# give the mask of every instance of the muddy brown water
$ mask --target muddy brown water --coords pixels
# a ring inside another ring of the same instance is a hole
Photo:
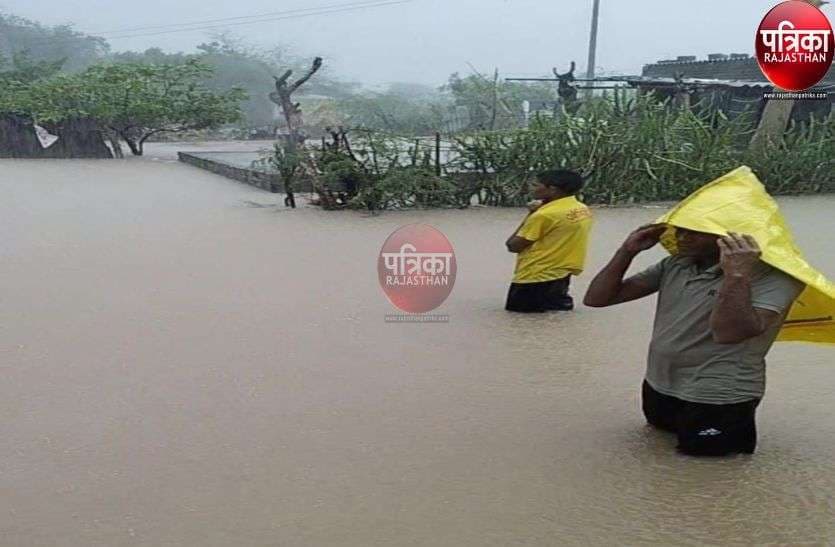
[[[673,438],[647,429],[640,414],[638,397],[653,309],[652,298],[615,308],[531,317],[510,315],[501,309],[513,262],[502,243],[523,212],[488,209],[394,213],[371,217],[358,213],[253,206],[274,204],[276,196],[177,163],[162,155],[121,161],[0,161],[0,314],[0,545],[17,546],[372,546],[815,544],[835,543],[835,419],[832,414],[835,372],[831,348],[779,343],[770,354],[768,391],[759,415],[760,445],[756,455],[704,461],[675,454]],[[393,311],[377,283],[376,255],[386,237],[401,224],[425,222],[442,229],[456,249],[459,273],[452,296],[438,311],[450,315],[449,324],[390,324],[383,317]],[[781,199],[781,205],[810,261],[835,276],[834,196]],[[662,209],[598,209],[588,273],[572,287],[576,297],[630,229],[655,218]],[[643,265],[663,255],[655,251],[640,259]]]

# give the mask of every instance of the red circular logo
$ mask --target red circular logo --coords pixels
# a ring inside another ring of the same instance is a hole
[[[378,258],[378,274],[381,287],[392,304],[401,310],[410,313],[424,313],[439,307],[451,293],[454,283],[457,270],[457,265],[452,245],[442,232],[431,226],[423,224],[414,224],[401,227],[390,235],[383,245]]]
[[[763,73],[778,88],[789,91],[802,91],[812,87],[824,77],[831,65],[835,51],[835,39],[831,25],[825,14],[819,9],[808,3],[798,0],[790,0],[777,5],[764,18],[758,30],[756,40],[756,51],[758,62]]]

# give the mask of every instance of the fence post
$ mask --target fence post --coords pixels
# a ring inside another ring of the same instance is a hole
[[[441,137],[440,132],[435,132],[435,166],[436,176],[439,177],[441,176],[441,160],[440,156],[441,142]]]

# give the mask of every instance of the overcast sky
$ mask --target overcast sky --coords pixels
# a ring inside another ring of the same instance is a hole
[[[452,72],[471,73],[468,62],[484,73],[498,67],[503,77],[548,74],[553,65],[565,70],[572,59],[585,72],[590,24],[592,0],[411,0],[406,3],[307,17],[229,26],[229,30],[259,46],[285,45],[298,54],[323,56],[334,74],[372,84],[402,81],[441,85]],[[756,26],[777,0],[637,0],[601,0],[598,67],[608,73],[639,73],[644,63],[687,54],[702,57],[715,52],[752,53]],[[50,24],[73,23],[79,31],[98,33],[139,27],[167,25],[353,3],[361,0],[144,0],[133,2],[106,0],[0,0],[0,10]],[[154,45],[170,51],[193,51],[195,45],[207,39],[207,30],[109,40],[114,50],[143,50]],[[148,29],[134,33],[160,32]]]

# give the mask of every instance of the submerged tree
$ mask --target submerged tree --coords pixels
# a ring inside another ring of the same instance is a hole
[[[10,79],[0,77],[0,114],[12,114],[32,120],[58,124],[83,119],[95,123],[101,133],[111,138],[115,154],[119,153],[118,138],[123,139],[135,155],[141,155],[146,140],[157,133],[209,128],[236,121],[240,118],[240,102],[245,96],[241,90],[235,89],[219,93],[208,90],[200,83],[211,70],[194,59],[181,65],[114,64],[96,65],[77,75],[60,74],[28,81],[24,78]],[[36,69],[49,68],[38,65]]]
[[[90,89],[95,99],[93,109],[94,117],[125,140],[134,155],[142,155],[145,142],[154,135],[165,132],[176,132],[212,128],[240,120],[240,103],[246,96],[242,90],[234,88],[225,92],[209,91],[202,82],[212,72],[211,68],[196,60],[191,59],[182,64],[173,65],[117,64],[93,66],[81,75],[83,81]]]
[[[304,123],[300,104],[293,101],[292,95],[314,75],[322,66],[324,60],[320,57],[316,57],[308,71],[299,79],[291,83],[289,80],[293,73],[291,69],[286,70],[282,76],[275,76],[275,90],[269,94],[270,100],[280,107],[285,119],[288,132],[284,139],[283,147],[276,154],[276,160],[284,164],[293,165],[292,171],[293,175],[306,166],[310,176],[315,179],[317,175],[315,165],[311,165],[312,161],[304,152],[306,137],[302,130]],[[284,182],[286,195],[285,205],[295,208],[293,181],[285,178]],[[324,206],[329,208],[332,204],[327,192],[319,191]]]

